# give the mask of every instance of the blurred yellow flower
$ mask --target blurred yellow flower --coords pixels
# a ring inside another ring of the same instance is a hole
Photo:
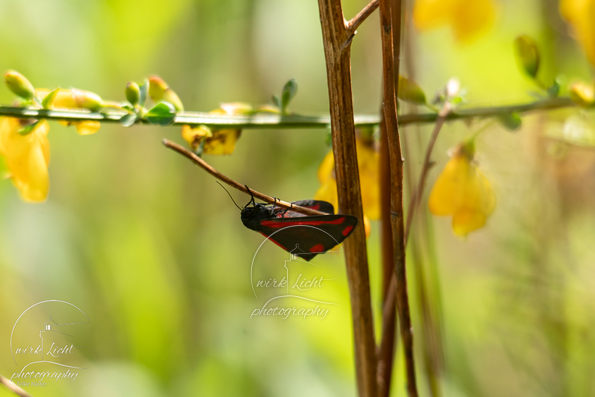
[[[365,216],[372,220],[376,220],[380,218],[379,183],[378,179],[379,165],[379,155],[374,146],[374,142],[372,138],[364,138],[359,134],[356,142],[356,146],[358,157],[358,165],[363,208]],[[319,167],[318,172],[318,178],[321,185],[313,198],[329,202],[338,210],[338,201],[336,183],[334,172],[334,158],[332,149],[325,157]]]
[[[595,25],[593,22],[595,19],[595,0],[560,0],[560,12],[563,18],[567,20],[573,27],[576,38],[581,45],[590,63],[595,67]]]
[[[36,123],[28,133],[24,134],[20,132],[24,127],[19,119],[5,117],[0,119],[0,154],[4,156],[9,170],[11,179],[25,201],[34,202],[42,202],[46,200],[49,190],[49,178],[48,169],[50,158],[50,148],[48,139],[49,125],[45,119]]]
[[[195,152],[203,145],[203,149],[202,153],[216,155],[227,155],[233,153],[237,141],[241,135],[241,129],[231,129],[215,130],[203,125],[192,127],[186,124],[182,128],[182,136]],[[223,103],[220,108],[210,112],[211,114],[230,115],[240,115],[249,113],[253,110],[250,105],[243,103]]]
[[[97,94],[87,91],[75,89],[68,90],[64,89],[60,89],[53,100],[50,108],[61,108],[88,109],[94,111],[99,110],[103,104],[102,100]],[[100,128],[100,121],[72,121],[60,120],[59,123],[65,126],[74,125],[80,135],[90,135],[96,133]],[[41,88],[36,90],[36,95],[41,101],[52,91]]]
[[[488,29],[493,24],[496,14],[496,5],[494,0],[416,0],[414,5],[413,14],[414,25],[420,30],[428,30],[440,27],[444,25],[450,25],[453,30],[455,38],[460,42],[469,42]]]
[[[455,147],[453,155],[436,181],[429,197],[429,208],[431,213],[438,216],[452,215],[452,227],[455,234],[461,237],[465,236],[470,232],[483,227],[487,219],[495,209],[496,199],[494,192],[489,182],[473,162],[474,152],[473,141]]]

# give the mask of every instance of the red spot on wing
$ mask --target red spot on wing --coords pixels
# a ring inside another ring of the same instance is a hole
[[[276,241],[272,238],[261,232],[262,235],[266,237],[271,241],[284,250],[288,251],[289,252],[285,247]]]
[[[321,244],[317,244],[312,247],[311,247],[309,251],[313,253],[319,253],[324,251],[324,246]]]
[[[353,228],[353,226],[347,226],[342,232],[343,235],[346,236],[350,233]]]
[[[317,202],[316,205],[308,207],[314,210],[319,210],[320,206],[319,202],[318,204]]]
[[[302,225],[309,226],[332,225],[340,225],[345,221],[345,217],[342,217],[335,220],[329,221],[310,221],[306,220],[302,221],[284,222],[279,222],[272,220],[262,221],[260,225],[273,228],[281,228],[291,226],[298,226]]]

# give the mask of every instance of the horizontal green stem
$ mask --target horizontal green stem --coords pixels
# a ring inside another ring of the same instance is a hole
[[[317,117],[292,115],[283,116],[278,114],[264,113],[253,115],[231,116],[197,112],[178,112],[175,118],[174,125],[205,125],[215,128],[254,129],[291,129],[330,128],[330,120],[328,116]],[[29,118],[74,121],[83,121],[118,122],[127,113],[115,110],[103,113],[93,112],[82,110],[50,110],[0,106],[0,116],[7,116],[21,118]],[[547,110],[574,106],[573,102],[567,97],[551,98],[525,104],[494,107],[484,107],[461,109],[450,113],[446,120],[493,117],[513,112],[524,113],[539,110]],[[431,123],[436,121],[438,115],[434,113],[425,113],[421,114],[407,114],[399,116],[399,124],[404,125],[416,123]],[[380,121],[379,116],[373,115],[355,115],[355,125],[361,127],[378,125]]]

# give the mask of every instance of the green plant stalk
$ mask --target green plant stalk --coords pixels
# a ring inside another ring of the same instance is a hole
[[[311,116],[267,114],[236,116],[214,115],[207,113],[186,111],[177,113],[173,125],[205,125],[212,128],[259,129],[323,129],[330,128],[330,116]],[[4,106],[0,106],[0,116],[73,121],[94,121],[119,123],[123,117],[129,113],[121,111],[111,111],[103,113],[80,110],[50,110]],[[525,113],[534,111],[555,109],[578,106],[567,97],[545,99],[529,103],[503,106],[460,109],[449,114],[445,119],[447,121],[461,119],[494,117],[512,112]],[[434,123],[439,116],[435,113],[421,113],[399,115],[399,126],[420,123]],[[377,126],[380,122],[380,115],[355,115],[355,127]],[[147,123],[140,119],[139,123]]]

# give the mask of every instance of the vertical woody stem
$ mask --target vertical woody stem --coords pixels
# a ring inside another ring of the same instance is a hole
[[[405,232],[403,210],[403,162],[401,150],[397,116],[395,75],[398,75],[399,63],[401,20],[401,0],[393,0],[391,10],[391,0],[380,0],[379,10],[380,14],[383,62],[383,113],[386,126],[390,163],[391,185],[391,220],[395,266],[395,272],[397,283],[397,307],[398,311],[401,337],[404,351],[408,392],[410,396],[418,396],[417,392],[413,344],[413,337],[408,298],[405,253]],[[393,33],[393,11],[397,25]]]
[[[318,0],[327,70],[332,138],[339,207],[341,213],[356,216],[360,221],[350,238],[346,240],[344,247],[351,302],[357,380],[359,395],[367,397],[377,397],[376,364],[375,346],[369,280],[366,241],[364,227],[356,148],[350,64],[350,45],[353,35],[347,30],[340,0]]]
[[[382,332],[378,355],[378,369],[379,397],[386,397],[390,396],[390,390],[395,351],[396,311],[396,294],[390,292],[390,283],[394,276],[394,261],[393,240],[391,220],[391,184],[390,165],[386,124],[383,117],[380,126],[380,152],[379,159],[380,165],[379,169],[380,189],[382,265],[382,293],[383,311],[387,314],[382,316]]]

